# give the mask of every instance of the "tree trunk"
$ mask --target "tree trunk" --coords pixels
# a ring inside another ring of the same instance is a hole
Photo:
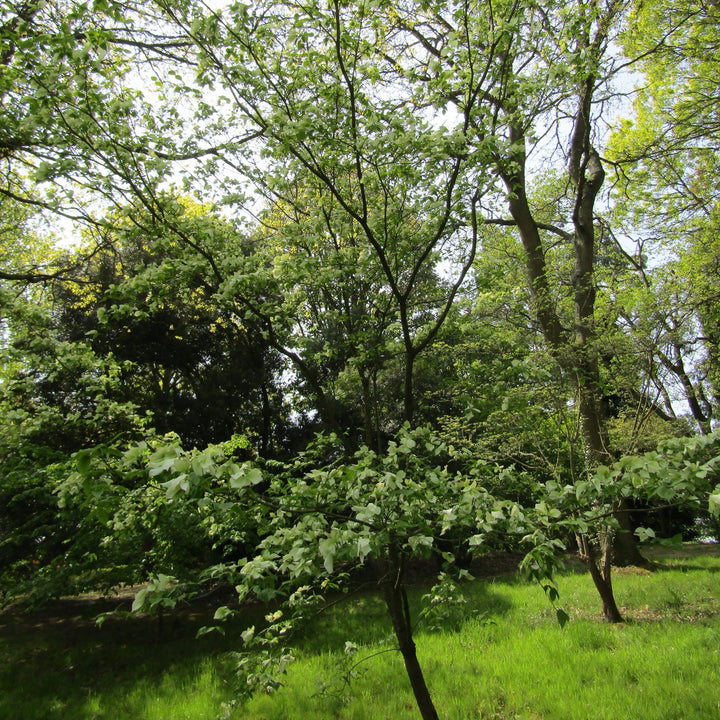
[[[604,619],[610,623],[616,623],[625,622],[617,606],[615,599],[610,575],[605,576],[598,567],[595,559],[589,558],[586,562],[590,571],[591,576],[602,601]]]
[[[618,509],[614,516],[618,522],[619,527],[614,536],[612,552],[612,560],[614,565],[621,567],[635,566],[640,567],[649,567],[651,564],[640,552],[635,538],[629,516],[627,502],[623,499],[618,504]]]
[[[625,621],[615,601],[611,575],[612,565],[611,555],[612,549],[612,542],[611,533],[603,535],[601,542],[601,556],[600,560],[602,567],[598,566],[598,560],[594,557],[587,537],[578,538],[578,543],[580,558],[588,568],[596,588],[601,598],[605,620],[610,623],[619,623]]]
[[[535,312],[546,342],[563,368],[574,377],[578,396],[578,405],[588,472],[592,472],[598,465],[611,462],[605,417],[601,401],[599,366],[597,356],[594,314],[596,296],[594,270],[595,259],[595,223],[594,204],[606,176],[599,154],[591,143],[591,115],[596,79],[590,72],[577,87],[578,106],[568,150],[568,178],[574,192],[573,233],[555,229],[565,241],[572,242],[575,262],[573,281],[574,334],[567,331],[555,306],[548,275],[544,245],[526,193],[526,138],[524,126],[517,122],[510,122],[510,146],[514,148],[512,157],[500,163],[499,170],[508,191],[509,210],[517,226],[524,249]],[[610,573],[612,559],[611,540],[610,536],[604,540],[602,570],[588,552],[581,553],[603,602],[603,613],[610,622],[622,620],[613,597]],[[590,55],[602,50],[604,37],[599,35],[591,41],[590,37],[582,38]],[[621,532],[622,556],[632,548],[639,555],[632,534]],[[617,518],[620,525],[628,520],[621,512]]]
[[[410,341],[406,338],[405,347],[405,368],[403,385],[404,387],[404,419],[407,423],[412,424],[415,411],[414,380],[414,364],[416,353]]]
[[[262,422],[261,445],[261,457],[268,457],[269,455],[272,427],[272,413],[267,385],[264,378],[260,386],[262,401]]]
[[[439,720],[437,712],[434,705],[416,654],[416,649],[412,634],[412,627],[407,596],[402,576],[402,565],[397,554],[395,558],[391,557],[390,570],[384,586],[384,597],[392,622],[395,633],[415,698],[423,720]]]

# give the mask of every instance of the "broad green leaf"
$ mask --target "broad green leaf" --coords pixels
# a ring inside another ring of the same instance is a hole
[[[408,542],[413,552],[417,552],[418,548],[431,548],[433,545],[433,537],[429,536],[421,535],[414,535],[409,538]]]
[[[358,557],[362,562],[370,552],[371,548],[371,543],[370,538],[366,537],[360,537],[358,540]]]
[[[144,608],[149,590],[148,591],[148,586],[139,590],[136,594],[131,607],[131,612],[137,612]]]
[[[234,489],[241,489],[261,483],[263,480],[263,476],[262,471],[258,468],[239,467],[234,470],[230,477],[230,487]]]
[[[320,540],[318,547],[319,552],[323,559],[324,567],[328,573],[332,573],[334,568],[334,561],[336,550],[336,542],[335,538],[330,537]]]
[[[214,620],[224,621],[225,620],[233,615],[234,615],[234,611],[226,606],[222,606],[217,608],[214,614]]]
[[[222,635],[225,635],[225,628],[218,626],[203,626],[197,631],[196,635],[196,639],[208,634],[216,632]]]
[[[709,498],[708,505],[709,511],[712,515],[716,516],[720,515],[720,493],[717,492],[710,495]]]
[[[543,588],[548,598],[552,603],[556,602],[559,597],[559,593],[557,589],[554,585],[550,584],[544,584]]]
[[[79,451],[75,456],[77,470],[81,475],[86,476],[90,473],[92,466],[92,451]]]

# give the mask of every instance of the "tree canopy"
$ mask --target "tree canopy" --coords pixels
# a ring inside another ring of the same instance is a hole
[[[525,554],[524,566],[556,603],[553,562],[568,547],[578,551],[600,594],[606,620],[622,619],[612,593],[611,565],[644,562],[636,543],[661,531],[642,511],[672,512],[685,535],[717,532],[716,445],[719,324],[717,285],[718,8],[659,0],[438,2],[417,0],[203,2],[199,0],[29,2],[0,8],[0,285],[2,365],[0,369],[0,554],[8,596],[36,599],[128,582],[151,581],[135,602],[138,609],[221,580],[299,616],[306,603],[369,572],[383,595],[423,718],[438,717],[416,657],[404,585],[408,564],[433,555],[447,578],[474,555],[506,547]],[[275,651],[287,619],[243,636],[262,660],[285,662]]]

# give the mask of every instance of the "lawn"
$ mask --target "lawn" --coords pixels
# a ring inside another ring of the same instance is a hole
[[[569,571],[559,578],[560,602],[572,620],[562,629],[541,590],[511,575],[480,579],[462,586],[467,603],[439,628],[437,623],[418,628],[415,642],[441,719],[644,720],[707,720],[720,717],[720,546],[687,546],[681,551],[655,551],[656,571],[632,569],[615,573],[616,596],[628,622],[614,627],[601,622],[600,604],[587,574]],[[197,627],[207,621],[201,608],[186,609],[159,629],[156,618],[115,619],[95,628],[90,615],[104,608],[87,600],[60,602],[38,614],[21,614],[16,607],[0,616],[0,717],[6,720],[92,720],[213,720],[402,719],[419,718],[399,654],[394,649],[382,603],[372,593],[350,596],[315,620],[299,643],[298,656],[279,691],[233,707],[231,664],[224,653],[237,644],[236,635],[194,638]],[[349,640],[358,650],[348,656],[343,650]],[[417,588],[416,604],[424,590]]]

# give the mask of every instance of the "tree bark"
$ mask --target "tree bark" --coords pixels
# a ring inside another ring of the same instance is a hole
[[[390,571],[384,584],[384,597],[414,695],[423,720],[439,720],[438,716],[423,674],[416,652],[416,647],[413,639],[412,626],[407,595],[402,576],[403,572],[401,560],[397,551],[391,551]]]
[[[596,588],[601,598],[603,609],[603,616],[608,623],[619,623],[625,621],[617,606],[612,585],[611,570],[612,566],[611,553],[612,542],[611,533],[606,533],[601,540],[601,566],[598,565],[598,561],[594,556],[590,547],[587,537],[583,537],[578,540],[581,560],[585,563],[588,568]]]
[[[640,553],[634,534],[628,511],[627,503],[625,499],[621,499],[618,503],[618,507],[615,516],[619,526],[615,533],[613,542],[612,555],[612,560],[614,565],[621,567],[635,566],[640,567],[650,567],[651,563]]]
[[[509,210],[518,228],[525,253],[529,280],[536,313],[545,340],[562,365],[574,378],[578,395],[578,408],[588,469],[612,461],[601,398],[599,366],[595,346],[594,310],[596,293],[594,279],[595,246],[594,203],[606,176],[600,158],[589,141],[589,114],[593,83],[591,77],[580,90],[580,101],[571,142],[568,174],[575,191],[572,238],[575,260],[574,285],[574,334],[564,329],[552,298],[543,243],[526,194],[525,162],[525,136],[522,127],[513,125],[509,136],[515,149],[511,171],[501,172],[509,193]],[[617,623],[621,617],[614,600],[610,575],[612,559],[622,565],[645,564],[631,531],[627,514],[621,512],[615,517],[620,526],[613,554],[609,547],[603,572],[594,562],[587,563],[603,603],[603,611],[606,618]]]

